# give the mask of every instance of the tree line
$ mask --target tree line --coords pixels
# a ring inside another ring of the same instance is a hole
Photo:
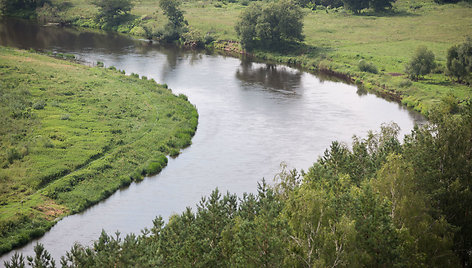
[[[446,101],[430,113],[430,123],[415,127],[402,143],[398,138],[399,127],[394,124],[382,125],[380,132],[371,132],[364,138],[354,137],[351,147],[335,141],[306,172],[284,168],[276,177],[276,183],[271,186],[262,181],[255,194],[244,194],[241,198],[229,193],[223,194],[216,190],[200,201],[195,211],[189,208],[180,214],[171,216],[166,224],[160,216],[154,220],[152,228],[142,230],[140,235],[130,234],[124,237],[103,233],[90,248],[77,244],[60,259],[60,266],[65,267],[278,267],[464,267],[471,266],[472,238],[472,153],[472,101],[457,107]],[[38,245],[35,254],[27,259],[17,253],[5,267],[21,267],[27,263],[34,267],[53,267],[53,260],[42,246]]]

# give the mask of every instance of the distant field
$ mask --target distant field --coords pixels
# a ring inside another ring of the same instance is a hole
[[[377,92],[400,96],[403,103],[426,114],[428,109],[446,95],[452,94],[461,99],[472,96],[471,87],[455,83],[444,74],[447,49],[451,46],[465,41],[467,36],[472,37],[472,4],[464,3],[439,5],[430,0],[398,0],[394,5],[394,13],[376,14],[368,11],[361,15],[354,15],[341,9],[315,10],[305,9],[304,29],[306,49],[286,54],[264,51],[255,53],[259,58],[286,63],[296,63],[308,69],[326,68],[351,76],[366,88]],[[195,29],[202,34],[211,33],[218,40],[238,40],[234,27],[240,14],[246,7],[238,3],[224,4],[218,1],[183,1],[182,8],[191,28]],[[440,66],[435,74],[429,75],[418,82],[408,83],[404,70],[405,65],[419,45],[424,45],[434,52]],[[139,18],[146,18],[146,23],[156,28],[164,26],[166,20],[158,6],[158,0],[136,0],[132,14]],[[72,7],[62,15],[69,18],[75,17],[90,18],[98,11],[88,0],[71,0]],[[380,70],[379,74],[361,72],[357,66],[362,58],[372,63]]]
[[[196,129],[198,116],[195,108],[187,101],[185,96],[174,96],[167,87],[157,85],[154,81],[126,76],[116,70],[95,67],[91,68],[70,62],[32,53],[0,47],[0,146],[0,247],[0,253],[10,250],[12,246],[26,242],[33,237],[40,235],[58,219],[68,214],[77,212],[107,197],[120,187],[141,179],[143,175],[158,173],[167,163],[166,154],[177,155],[180,148],[188,146]]]

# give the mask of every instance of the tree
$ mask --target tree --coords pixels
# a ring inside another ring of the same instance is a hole
[[[429,118],[431,123],[415,130],[406,140],[405,147],[405,160],[411,163],[415,174],[415,180],[420,188],[430,197],[432,206],[443,214],[448,223],[458,227],[458,231],[454,236],[454,249],[461,259],[463,266],[471,265],[472,261],[472,239],[472,216],[472,188],[472,102],[468,101],[462,108],[459,114],[449,114],[445,108],[433,109],[430,113]]]
[[[429,267],[439,266],[442,267],[453,267],[458,265],[458,258],[452,251],[453,228],[443,217],[433,218],[434,210],[431,206],[428,195],[424,192],[423,188],[417,185],[418,179],[415,178],[414,170],[411,164],[404,159],[402,155],[394,154],[390,154],[387,158],[386,163],[379,169],[376,177],[373,181],[373,186],[379,193],[381,197],[389,201],[391,205],[390,215],[396,227],[401,230],[402,236],[408,243],[404,243],[402,255],[411,266],[418,267],[425,264]]]
[[[413,57],[410,61],[405,68],[406,73],[414,80],[417,80],[419,77],[430,73],[436,66],[434,53],[426,48],[425,46],[421,46],[417,48],[417,49]]]
[[[54,268],[55,266],[55,262],[48,251],[46,250],[42,244],[38,243],[34,248],[35,255],[34,257],[30,256],[27,257],[28,263],[31,267],[38,268]]]
[[[397,0],[370,0],[369,3],[369,7],[372,8],[377,12],[382,11],[388,8],[392,8],[392,3],[393,3]]]
[[[369,1],[367,0],[343,0],[344,8],[353,12],[356,14],[358,14],[361,10],[369,7]]]
[[[280,1],[268,4],[253,3],[243,11],[240,18],[235,27],[237,33],[242,45],[246,49],[253,49],[258,42],[264,48],[278,47],[286,42],[303,40],[302,30],[303,26],[303,15],[300,8],[293,2],[289,0],[282,0]]]
[[[102,22],[114,25],[118,24],[131,10],[133,6],[130,0],[93,0],[93,4],[99,8],[99,12],[96,19]]]
[[[11,15],[23,17],[27,17],[32,14],[31,13],[35,11],[36,8],[42,7],[45,3],[50,1],[44,0],[0,0],[0,13],[6,15]]]
[[[456,77],[458,81],[463,81],[472,82],[471,73],[472,75],[472,39],[468,38],[466,42],[459,45],[453,46],[448,50],[447,55],[447,62],[446,66],[448,71],[450,75]]]
[[[171,42],[179,39],[182,34],[186,31],[186,27],[188,24],[183,15],[183,11],[179,9],[180,3],[178,0],[160,0],[159,3],[160,8],[163,10],[164,15],[166,15],[168,19],[168,23],[164,26],[164,31],[160,33],[165,41]]]

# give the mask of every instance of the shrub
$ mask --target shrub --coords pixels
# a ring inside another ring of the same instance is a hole
[[[205,34],[204,39],[205,40],[203,40],[206,45],[210,44],[215,41],[215,37],[209,32]]]
[[[470,83],[472,80],[472,41],[469,37],[466,42],[459,45],[453,46],[448,50],[447,55],[447,60],[446,67],[448,72],[450,76],[456,77],[458,81],[465,81]]]
[[[182,38],[184,42],[184,45],[188,47],[195,48],[203,47],[204,45],[204,41],[201,33],[198,31],[194,29],[190,29],[190,30],[182,34]]]
[[[236,32],[240,40],[242,46],[246,49],[251,49],[255,47],[257,40],[263,48],[268,48],[277,47],[288,41],[302,41],[304,38],[302,34],[303,22],[303,13],[300,8],[291,1],[287,0],[280,1],[267,4],[253,3],[241,13],[241,16],[235,27]]]
[[[143,171],[143,175],[153,175],[159,173],[167,164],[168,159],[164,156],[162,154],[159,158],[155,159],[152,160],[148,162]]]
[[[33,109],[38,110],[44,109],[45,105],[46,107],[46,102],[43,100],[41,100],[33,104]]]
[[[375,74],[379,73],[378,72],[378,70],[376,66],[372,63],[368,62],[363,59],[359,61],[358,66],[359,70],[363,72],[367,72]]]
[[[402,88],[406,87],[410,87],[412,84],[413,83],[409,80],[405,79],[406,80],[402,80],[399,84],[399,87],[403,87]]]
[[[421,76],[429,74],[436,66],[434,53],[426,48],[425,46],[419,46],[416,51],[410,62],[405,66],[405,71],[411,79],[417,80]]]
[[[119,24],[126,16],[130,11],[132,9],[133,5],[130,0],[95,0],[91,3],[99,8],[99,12],[96,18],[97,20],[104,24],[115,25]]]
[[[21,156],[17,149],[13,147],[14,148],[9,148],[7,151],[7,161],[11,164],[16,160],[21,159]]]
[[[63,114],[60,119],[63,120],[70,120],[70,115],[68,114]]]
[[[183,11],[180,10],[180,2],[177,0],[159,0],[159,5],[163,12],[168,18],[168,22],[160,33],[157,34],[161,36],[161,39],[167,42],[172,42],[178,40],[182,34],[187,31],[186,27],[188,24],[183,15]]]
[[[184,94],[179,94],[178,97],[186,101],[188,101],[188,97]]]

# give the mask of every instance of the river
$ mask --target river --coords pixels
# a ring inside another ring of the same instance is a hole
[[[308,169],[334,140],[350,144],[353,135],[365,136],[369,130],[378,130],[382,123],[395,122],[400,126],[402,135],[409,133],[415,123],[424,123],[424,117],[398,104],[358,90],[355,86],[321,79],[314,75],[287,66],[258,63],[243,59],[156,45],[110,33],[78,31],[70,28],[44,27],[18,20],[0,20],[0,45],[27,49],[32,48],[73,54],[86,63],[92,65],[98,61],[125,70],[127,74],[137,73],[167,84],[176,93],[184,93],[197,108],[200,115],[198,129],[190,147],[182,151],[181,155],[175,159],[170,159],[168,166],[159,174],[117,192],[107,199],[81,213],[64,218],[42,237],[19,249],[22,254],[32,255],[35,242],[42,242],[58,263],[59,259],[76,241],[89,246],[92,240],[97,239],[103,229],[109,233],[119,230],[122,234],[139,232],[142,228],[152,226],[152,220],[158,215],[168,218],[171,214],[182,212],[187,206],[194,207],[203,195],[207,195],[217,187],[223,192],[228,191],[232,193],[255,192],[258,181],[264,178],[271,183],[283,160],[291,168]],[[1,256],[0,265],[10,257],[10,253]]]

